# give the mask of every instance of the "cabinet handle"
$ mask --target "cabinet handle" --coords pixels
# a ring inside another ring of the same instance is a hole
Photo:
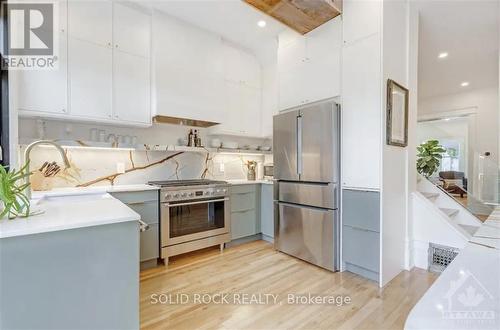
[[[118,44],[116,44],[115,47],[118,48]]]
[[[255,210],[255,208],[250,208],[252,209],[248,209],[233,211],[230,212],[232,213],[244,213]]]

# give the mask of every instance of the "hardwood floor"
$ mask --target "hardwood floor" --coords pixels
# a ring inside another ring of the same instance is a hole
[[[375,283],[350,273],[332,273],[281,253],[275,251],[270,243],[257,241],[226,249],[222,254],[217,247],[171,258],[170,264],[141,272],[140,289],[140,306],[141,328],[146,329],[367,329],[402,329],[408,313],[435,279],[437,275],[421,270],[401,273],[382,290]],[[288,294],[301,295],[306,299],[308,294],[321,297],[349,297],[351,302],[342,306],[331,304],[290,304]],[[226,294],[228,304],[217,304],[221,299],[205,303],[194,300],[220,298],[215,294]],[[244,297],[261,300],[250,304],[236,304],[246,302]]]

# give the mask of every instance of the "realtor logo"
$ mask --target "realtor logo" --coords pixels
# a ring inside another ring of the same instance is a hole
[[[493,296],[474,275],[470,270],[461,270],[457,280],[451,281],[449,289],[444,297],[445,301],[444,306],[439,304],[438,308],[441,309],[443,318],[463,324],[473,325],[482,324],[498,325],[498,316],[495,311],[490,307],[496,304]]]
[[[57,34],[58,28],[57,15],[57,3],[47,2],[25,2],[10,1],[2,6],[3,15],[7,17],[8,28],[6,56],[2,60],[2,69],[39,70],[56,68],[57,60]]]

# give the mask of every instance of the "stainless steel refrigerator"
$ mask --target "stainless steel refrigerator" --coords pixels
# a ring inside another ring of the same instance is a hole
[[[339,251],[340,247],[339,236],[339,188],[340,166],[340,107],[335,103],[330,101],[306,106],[274,116],[273,127],[275,194],[275,249],[332,271],[339,270]]]

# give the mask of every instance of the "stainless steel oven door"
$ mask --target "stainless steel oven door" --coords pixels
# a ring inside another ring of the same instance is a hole
[[[230,232],[230,211],[229,198],[222,198],[203,200],[185,201],[166,203],[161,203],[161,247],[169,246],[217,235],[225,234]]]

